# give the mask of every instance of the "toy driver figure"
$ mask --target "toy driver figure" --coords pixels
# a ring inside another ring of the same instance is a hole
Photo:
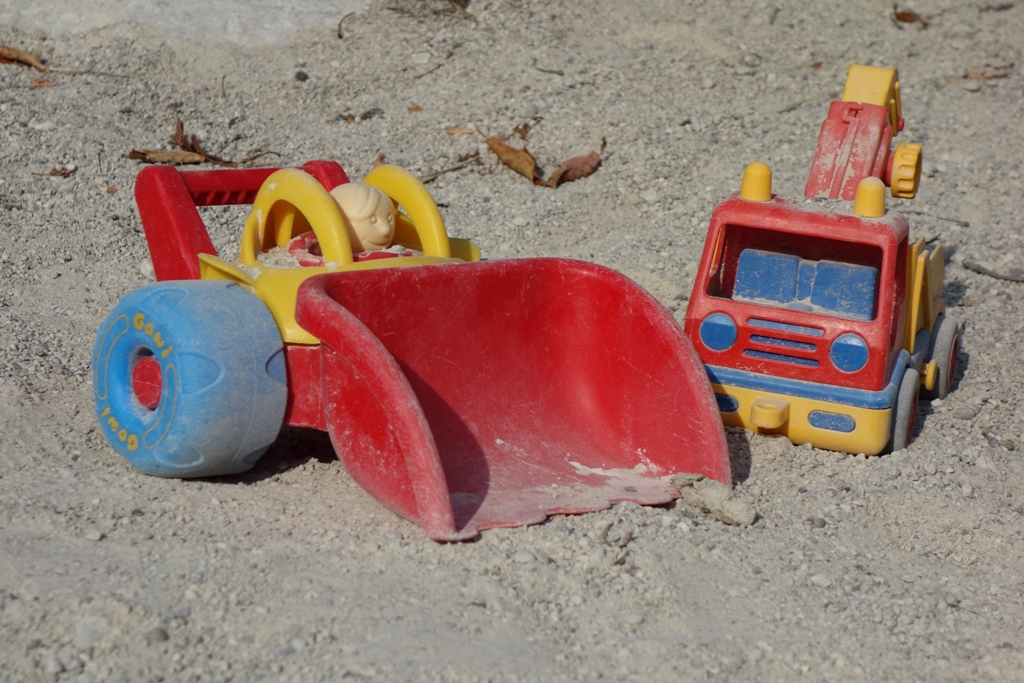
[[[395,231],[396,213],[391,199],[381,190],[373,186],[359,182],[350,182],[335,187],[330,193],[340,207],[346,225],[354,256],[367,252],[373,252],[387,249],[391,246]]]

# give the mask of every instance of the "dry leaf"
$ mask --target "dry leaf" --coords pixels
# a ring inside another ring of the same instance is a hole
[[[966,78],[973,80],[988,80],[1004,78],[1008,76],[1008,72],[990,69],[978,70],[968,71],[965,75]]]
[[[600,165],[602,155],[607,142],[603,138],[599,150],[584,156],[579,156],[568,159],[544,181],[544,185],[555,188],[564,183],[573,181],[591,175]]]
[[[196,164],[208,162],[227,167],[235,167],[252,161],[273,152],[258,151],[240,162],[229,161],[206,152],[203,148],[197,136],[193,134],[186,134],[182,122],[178,121],[174,132],[169,141],[180,149],[176,150],[133,149],[129,152],[128,158],[151,163]]]
[[[36,79],[29,85],[30,89],[46,87],[53,87],[55,84],[51,81],[45,77]]]
[[[922,28],[927,28],[928,24],[920,14],[913,10],[908,8],[900,9],[897,4],[893,3],[893,17],[896,22],[909,23],[919,22]]]
[[[139,160],[149,163],[194,164],[198,164],[208,160],[208,157],[199,153],[180,150],[167,150],[133,149],[128,154],[129,159]]]
[[[412,113],[415,112],[419,112],[423,110],[423,108],[419,105],[415,103],[413,103],[408,107],[408,111]]]
[[[117,187],[113,186],[108,186],[107,190],[105,191],[109,194],[114,194],[118,191]]]
[[[450,135],[467,134],[473,133],[475,131],[471,128],[466,126],[450,126],[445,128],[445,132]]]
[[[498,157],[508,167],[527,178],[536,185],[542,184],[543,180],[537,173],[535,157],[525,149],[517,149],[506,144],[507,137],[503,135],[494,135],[486,138],[487,145]]]
[[[372,163],[372,167],[376,168],[377,167],[383,165],[387,163],[385,156],[383,152],[380,152],[376,157]]]
[[[422,183],[427,183],[431,182],[444,174],[452,172],[471,164],[479,163],[479,150],[474,152],[462,155],[457,158],[457,163],[453,165],[436,172],[429,174],[421,179]]]
[[[32,67],[41,72],[47,72],[51,69],[41,62],[42,58],[41,53],[24,51],[16,49],[6,46],[0,45],[0,63],[21,63]]]
[[[41,177],[45,176],[66,178],[72,176],[77,170],[77,168],[55,168],[57,167],[51,169],[48,173],[32,173],[33,176]]]
[[[543,117],[539,116],[532,116],[529,120],[525,121],[521,124],[513,128],[513,131],[525,141],[531,129],[539,122],[543,120]]]
[[[186,134],[184,131],[183,122],[179,120],[176,125],[175,131],[172,135],[170,141],[178,147],[182,152],[199,154],[204,159],[221,165],[230,166],[235,165],[235,162],[231,162],[210,154],[203,149],[198,137],[194,134]],[[198,162],[181,162],[184,163],[200,163]]]

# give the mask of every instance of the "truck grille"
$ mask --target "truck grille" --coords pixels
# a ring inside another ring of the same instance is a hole
[[[768,360],[806,367],[815,368],[820,366],[818,346],[825,332],[820,328],[791,324],[760,318],[751,318],[747,320],[749,327],[754,328],[747,337],[748,342],[743,351],[744,356],[761,360]]]

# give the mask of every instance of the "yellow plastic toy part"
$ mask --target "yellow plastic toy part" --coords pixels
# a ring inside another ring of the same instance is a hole
[[[841,101],[879,105],[889,109],[889,121],[895,135],[900,129],[899,123],[902,116],[898,75],[897,68],[876,67],[853,64],[849,70]]]
[[[857,187],[853,207],[853,214],[867,218],[878,218],[885,215],[885,186],[881,179],[870,176],[860,181]]]
[[[920,145],[912,143],[898,143],[895,148],[892,157],[892,168],[890,176],[891,193],[893,197],[911,199],[915,196],[919,185],[922,168],[922,149]]]
[[[789,408],[790,404],[788,400],[774,399],[759,397],[751,404],[750,420],[756,427],[764,429],[778,429],[789,420]]]
[[[923,237],[910,245],[908,257],[908,272],[906,317],[905,334],[902,347],[912,354],[917,332],[923,329],[931,332],[939,315],[945,313],[945,302],[942,296],[942,287],[944,276],[944,258],[942,246],[936,243],[931,249],[927,248]]]
[[[738,407],[735,411],[720,413],[726,426],[739,427],[759,433],[783,435],[795,444],[809,443],[818,448],[842,452],[875,455],[882,452],[889,440],[892,415],[891,409],[869,409],[713,383],[712,388],[715,393],[734,399]],[[812,414],[816,411],[844,415],[853,423],[852,431],[835,431],[812,426]]]
[[[255,291],[257,283],[255,279],[236,265],[228,263],[219,257],[201,252],[198,256],[200,263],[200,278],[204,280],[226,280],[235,282],[251,291]]]
[[[319,340],[300,326],[294,316],[298,289],[306,279],[322,273],[438,264],[480,260],[479,248],[468,240],[449,239],[437,206],[422,183],[406,171],[392,166],[381,166],[370,173],[363,181],[385,192],[396,206],[401,205],[409,215],[397,214],[395,241],[423,253],[416,256],[355,262],[342,210],[327,190],[311,176],[297,169],[282,169],[270,175],[258,192],[243,232],[238,265],[231,264],[215,256],[200,254],[201,278],[231,280],[250,291],[266,304],[278,325],[283,340],[290,344],[318,344]],[[325,265],[310,267],[276,267],[261,260],[259,256],[275,247],[286,247],[292,238],[313,229],[320,244]]]
[[[398,207],[404,208],[408,216],[398,212],[395,231],[395,242],[420,251],[426,256],[448,257],[452,256],[452,250],[443,220],[436,203],[422,182],[406,170],[390,165],[382,165],[376,167],[365,176],[363,182],[376,187],[386,193]]]
[[[769,166],[762,162],[753,162],[744,169],[740,192],[741,198],[751,201],[766,202],[772,198],[772,173]]]
[[[324,187],[309,174],[295,168],[285,168],[275,172],[266,179],[258,192],[243,231],[239,260],[244,267],[256,266],[258,254],[274,247],[286,247],[292,238],[311,229],[316,235],[326,263],[335,263],[342,266],[353,263],[352,249],[340,208]]]

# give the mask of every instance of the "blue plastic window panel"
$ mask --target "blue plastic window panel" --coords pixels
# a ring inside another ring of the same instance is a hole
[[[797,256],[749,248],[740,253],[732,299],[737,301],[773,305],[795,310],[801,310],[866,321],[874,318],[877,291],[878,271],[875,267],[824,260],[818,261],[801,259]]]
[[[733,295],[734,300],[754,302],[766,301],[784,305],[792,303],[796,300],[798,272],[801,260],[795,256],[770,252],[749,248],[740,253]]]
[[[841,316],[864,321],[873,319],[875,312],[875,304],[878,270],[872,267],[823,260],[818,263],[810,300],[813,307],[834,313]]]

